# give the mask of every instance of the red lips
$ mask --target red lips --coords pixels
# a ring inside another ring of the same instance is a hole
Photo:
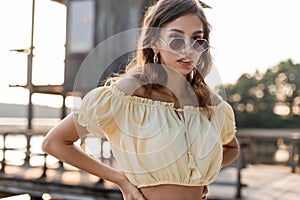
[[[182,58],[176,61],[178,62],[178,63],[184,67],[188,67],[188,66],[192,65],[193,61],[190,59],[186,58]]]

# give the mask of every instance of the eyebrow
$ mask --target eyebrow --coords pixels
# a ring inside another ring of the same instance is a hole
[[[180,30],[176,29],[169,29],[168,31],[178,32],[179,33],[184,34],[184,32]],[[194,32],[193,31],[193,35],[198,34],[202,34],[203,32],[203,30],[199,30]]]

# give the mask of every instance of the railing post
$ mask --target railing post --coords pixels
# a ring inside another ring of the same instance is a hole
[[[292,139],[290,146],[291,144],[290,159],[290,165],[292,170],[290,171],[293,173],[295,173],[296,169],[295,154],[296,149],[295,147],[296,145],[294,141]]]
[[[242,197],[241,196],[242,183],[241,182],[241,172],[243,165],[242,156],[243,158],[242,151],[243,150],[241,150],[236,162],[237,162],[237,180],[236,185],[237,183],[236,191],[236,195],[234,195],[238,198]]]
[[[1,168],[0,172],[3,173],[5,173],[5,159],[6,145],[6,137],[7,133],[4,133],[2,137],[3,137],[3,146],[2,150],[3,158],[1,162]]]
[[[43,154],[44,158],[44,161],[43,170],[42,174],[40,178],[42,179],[46,178],[47,174],[47,161],[46,163],[47,154],[45,153]]]
[[[30,159],[31,154],[30,149],[30,145],[31,135],[30,135],[26,133],[24,133],[26,140],[26,149],[25,156],[26,154],[25,159],[24,166],[26,167],[30,167],[29,161]]]
[[[245,148],[249,148],[249,147],[251,144],[251,139],[249,142],[249,139],[241,139],[239,140],[240,148],[240,152],[238,157],[236,161],[237,175],[236,189],[236,193],[235,197],[238,198],[242,198],[242,187],[245,187],[246,185],[242,183],[242,169],[245,168],[246,168],[247,160],[246,161],[244,152],[246,151]]]

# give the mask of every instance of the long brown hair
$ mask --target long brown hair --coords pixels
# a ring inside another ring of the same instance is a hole
[[[159,0],[152,6],[148,8],[143,20],[141,34],[138,43],[138,48],[135,55],[126,68],[126,72],[123,76],[133,76],[139,79],[143,83],[144,83],[150,93],[154,89],[158,89],[164,85],[167,79],[165,70],[160,66],[160,59],[158,64],[154,64],[154,52],[151,46],[158,38],[158,31],[166,24],[184,15],[193,14],[197,15],[203,24],[204,32],[203,38],[209,42],[209,36],[211,27],[207,20],[202,8],[198,0]],[[212,103],[210,90],[204,79],[211,69],[212,61],[211,55],[209,49],[203,53],[194,71],[194,76],[188,75],[186,78],[189,83],[192,87],[197,97],[199,106],[209,110],[209,107]],[[147,83],[159,83],[157,84],[145,84]]]

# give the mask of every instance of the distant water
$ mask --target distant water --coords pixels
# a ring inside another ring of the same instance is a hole
[[[3,118],[9,117],[26,118],[27,116],[28,106],[26,105],[14,104],[10,104],[0,103],[0,117],[5,117]],[[33,117],[40,118],[60,118],[61,114],[61,108],[52,107],[46,106],[37,105],[33,105]],[[71,109],[67,109],[67,113],[69,113]]]
[[[0,132],[2,128],[3,129],[9,128],[10,129],[16,128],[17,129],[27,128],[28,119],[21,117],[0,117]],[[37,128],[38,129],[42,128],[42,129],[46,128],[50,128],[52,127],[60,121],[60,118],[33,118],[32,123],[33,128]]]

